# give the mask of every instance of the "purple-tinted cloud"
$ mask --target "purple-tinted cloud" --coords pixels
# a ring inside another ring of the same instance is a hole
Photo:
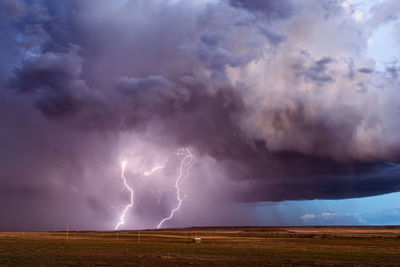
[[[191,214],[190,206],[216,216],[217,222],[223,222],[224,214],[210,203],[349,198],[375,195],[400,190],[398,167],[388,162],[398,162],[400,154],[398,88],[397,69],[392,65],[384,71],[376,71],[374,61],[363,56],[373,22],[359,23],[341,6],[340,1],[262,1],[229,0],[211,1],[104,1],[42,1],[0,1],[0,55],[4,56],[0,73],[0,125],[1,162],[0,169],[1,213],[13,206],[11,217],[1,222],[0,228],[24,227],[23,214],[30,210],[34,229],[56,228],[71,220],[79,228],[111,229],[128,196],[120,182],[120,160],[129,160],[127,176],[136,189],[135,204],[129,216],[132,222],[127,227],[153,227],[175,204],[174,194],[170,190],[176,176],[180,158],[175,153],[178,147],[189,147],[197,159],[183,187],[187,195],[185,213]],[[389,16],[388,9],[376,7],[372,19],[380,23]],[[143,177],[143,171],[161,163],[166,165],[166,169],[150,177]],[[186,218],[178,218],[176,222],[190,223]]]

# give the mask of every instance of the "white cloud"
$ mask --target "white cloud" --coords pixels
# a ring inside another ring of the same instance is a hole
[[[341,5],[342,5],[343,8],[347,13],[352,14],[354,20],[358,22],[359,22],[363,21],[365,16],[364,12],[360,10],[355,8],[356,5],[353,3],[348,2],[350,1],[343,1]]]
[[[346,213],[340,213],[340,214],[330,211],[325,211],[318,214],[307,214],[300,216],[300,220],[301,219],[307,224],[333,225],[342,224],[350,224],[348,225],[357,224],[363,224],[367,222],[358,214]]]
[[[306,214],[300,217],[300,218],[304,220],[315,219],[316,217],[316,215],[312,214]]]
[[[355,10],[353,14],[354,19],[358,22],[363,21],[364,19],[364,13],[359,10]]]

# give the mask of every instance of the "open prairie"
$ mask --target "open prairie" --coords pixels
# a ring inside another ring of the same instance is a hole
[[[335,266],[339,265],[362,266],[400,266],[400,227],[348,227],[210,227],[160,230],[145,230],[140,232],[140,244],[137,231],[103,232],[70,232],[67,239],[66,232],[0,232],[0,265],[43,265],[47,266],[78,265],[161,266],[185,266],[189,265],[200,266],[276,266],[299,266],[322,265]],[[191,242],[196,235],[202,239],[200,244]]]

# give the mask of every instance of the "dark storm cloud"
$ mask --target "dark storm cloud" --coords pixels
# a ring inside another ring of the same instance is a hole
[[[257,23],[253,24],[253,27],[257,28],[267,39],[274,46],[278,45],[285,40],[285,36],[282,32],[278,32],[272,25],[277,21],[288,19],[293,13],[294,7],[291,0],[277,1],[262,1],[254,0],[256,1],[240,0],[229,0],[230,4],[235,7],[246,10],[256,15],[262,23]],[[249,20],[254,23],[254,19]]]
[[[383,73],[373,72],[373,65],[370,60],[358,57],[369,34],[350,19],[338,1],[330,1],[330,5],[316,1],[249,1],[245,0],[217,1],[132,1],[74,1],[1,1],[1,26],[6,34],[1,36],[0,55],[6,55],[0,77],[2,92],[0,143],[6,148],[0,154],[4,162],[0,167],[1,204],[14,201],[19,209],[29,198],[55,212],[60,204],[67,212],[53,220],[61,226],[74,212],[73,205],[85,203],[78,213],[88,222],[76,220],[78,226],[103,228],[115,219],[114,208],[122,200],[120,184],[114,182],[120,171],[118,162],[128,149],[145,157],[154,158],[178,147],[191,147],[198,160],[192,170],[193,182],[204,195],[196,194],[209,206],[209,199],[240,201],[278,201],[290,199],[340,198],[359,197],[399,191],[398,167],[387,163],[400,161],[400,142],[397,133],[400,128],[392,108],[397,106],[398,91],[384,76],[388,73],[395,77],[392,70]],[[152,218],[140,222],[146,226],[165,213],[160,207],[146,204],[152,193],[142,185],[137,202],[143,204],[134,211]],[[374,75],[375,81],[387,85],[385,90],[378,91],[365,73]],[[41,212],[35,218],[36,226],[40,225]],[[358,94],[360,86],[364,94]],[[156,216],[148,211],[157,211]]]
[[[171,90],[175,85],[162,76],[149,76],[144,78],[133,78],[123,77],[118,80],[117,84],[117,88],[122,91],[122,93],[130,96],[136,101],[139,106],[141,102],[142,103],[147,103],[151,101],[158,101],[163,102],[163,100],[158,100],[157,97],[168,97],[168,93],[171,94]],[[169,95],[172,99],[173,96],[174,95]],[[147,97],[149,99],[143,99]]]
[[[292,1],[288,0],[273,0],[269,1],[257,0],[230,0],[230,2],[233,6],[250,10],[251,12],[260,13],[266,16],[268,19],[273,20],[282,19],[290,17],[294,11],[293,12],[293,8]]]
[[[76,51],[64,54],[56,54],[49,52],[45,53],[38,58],[31,60],[27,60],[23,62],[21,67],[15,70],[15,79],[11,81],[11,87],[16,89],[22,93],[31,93],[36,99],[35,104],[46,116],[53,117],[58,117],[70,114],[76,112],[79,108],[79,102],[83,101],[87,88],[85,82],[79,78],[81,71],[81,67],[82,63],[80,58],[76,55]]]
[[[368,74],[373,72],[373,70],[368,68],[361,68],[357,70],[359,71],[359,72]]]
[[[290,200],[295,199],[335,199],[365,197],[366,196],[395,192],[399,191],[400,187],[398,180],[400,174],[398,167],[394,168],[384,163],[374,163],[368,164],[364,163],[342,164],[324,159],[313,159],[313,161],[307,162],[309,159],[300,157],[294,160],[287,160],[287,165],[278,167],[283,169],[287,166],[295,166],[289,171],[280,171],[288,176],[285,180],[280,177],[259,183],[255,183],[244,190],[237,192],[237,197],[244,201],[263,201],[266,194],[274,201]],[[314,164],[319,164],[319,168],[315,168]],[[299,162],[304,165],[300,167]]]
[[[400,76],[399,75],[400,68],[395,65],[393,66],[388,66],[387,65],[386,70],[390,76],[394,79],[396,79]]]
[[[300,76],[304,76],[307,81],[309,79],[317,83],[320,85],[330,82],[334,82],[334,79],[326,73],[327,67],[328,64],[332,62],[331,58],[326,57],[317,61],[314,66],[311,67],[306,70],[298,72],[299,77]]]
[[[204,62],[205,67],[206,67],[213,72],[213,74],[216,78],[221,77],[225,77],[225,71],[227,66],[236,67],[244,65],[252,59],[252,56],[248,55],[236,55],[218,45],[218,39],[223,38],[222,36],[218,35],[210,35],[206,33],[201,36],[200,41],[196,49],[196,53],[200,60]]]
[[[4,0],[0,1],[1,8],[4,13],[3,15],[9,16],[12,17],[17,17],[23,15],[26,11],[27,7],[25,3],[21,1],[17,0]]]

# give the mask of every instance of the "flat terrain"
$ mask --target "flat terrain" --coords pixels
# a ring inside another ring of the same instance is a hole
[[[125,266],[241,266],[305,266],[316,265],[339,266],[347,265],[352,266],[400,266],[400,227],[338,227],[220,227],[156,230],[141,231],[139,244],[138,231],[102,232],[70,232],[68,242],[65,232],[0,232],[0,266],[16,265],[53,266],[77,265],[106,266],[110,265]],[[189,242],[197,233],[202,240],[201,245]]]

